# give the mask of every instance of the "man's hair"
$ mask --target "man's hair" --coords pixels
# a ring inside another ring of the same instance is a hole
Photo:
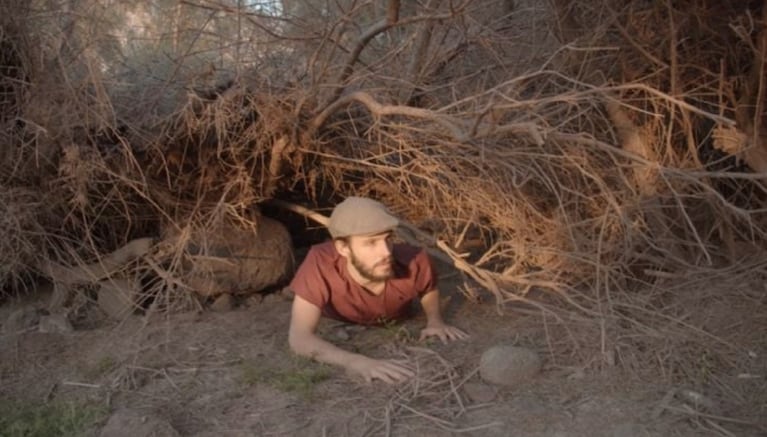
[[[333,238],[333,241],[340,241],[346,244],[347,245],[349,245],[350,241],[350,236],[340,236],[342,237],[337,237]]]

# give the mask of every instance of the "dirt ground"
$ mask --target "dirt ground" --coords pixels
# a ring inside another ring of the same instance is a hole
[[[397,387],[378,382],[368,385],[350,378],[343,371],[294,357],[287,347],[290,299],[276,294],[259,301],[255,298],[231,311],[129,317],[120,323],[102,319],[79,325],[71,333],[42,333],[35,329],[0,336],[0,401],[44,403],[59,401],[87,402],[107,407],[105,417],[85,435],[101,434],[109,414],[128,411],[141,417],[140,423],[157,419],[184,436],[441,436],[445,435],[551,437],[590,436],[630,437],[659,436],[767,436],[767,419],[753,416],[743,420],[691,407],[689,398],[695,394],[646,375],[640,376],[618,365],[594,370],[576,366],[554,352],[549,327],[538,313],[512,307],[500,315],[493,301],[469,302],[457,290],[459,275],[447,271],[440,285],[446,298],[446,319],[470,333],[470,340],[443,345],[437,342],[419,343],[416,338],[424,320],[422,315],[401,325],[360,329],[325,320],[321,325],[321,334],[343,347],[379,357],[407,358],[418,369],[416,378]],[[477,370],[482,352],[495,344],[521,345],[535,350],[544,358],[544,369],[538,377],[517,388],[494,387],[481,381]],[[0,307],[0,321],[22,306],[44,307],[44,296],[32,296]],[[111,435],[139,435],[139,429],[128,427]],[[156,435],[172,435],[172,430],[156,431]],[[765,386],[763,374],[757,385]]]

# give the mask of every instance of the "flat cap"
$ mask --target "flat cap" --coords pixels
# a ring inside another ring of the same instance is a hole
[[[369,198],[351,196],[347,198],[336,206],[331,213],[328,225],[328,229],[333,239],[356,235],[367,235],[380,233],[392,230],[397,227],[399,220],[390,213],[382,203]]]

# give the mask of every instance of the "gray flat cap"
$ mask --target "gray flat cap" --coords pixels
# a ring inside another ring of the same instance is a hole
[[[338,238],[356,235],[367,235],[380,233],[392,230],[397,227],[399,220],[390,213],[383,204],[370,198],[356,197],[353,196],[346,199],[337,205],[333,210],[330,217],[328,225],[328,229],[333,239]]]

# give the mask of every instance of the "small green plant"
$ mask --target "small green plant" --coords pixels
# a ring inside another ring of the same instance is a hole
[[[310,367],[281,371],[276,374],[274,380],[274,386],[279,389],[288,392],[295,392],[307,397],[311,395],[315,386],[319,383],[329,379],[330,375],[330,370],[325,366],[314,364]]]
[[[430,347],[439,344],[440,341],[435,337],[433,336],[429,336],[431,337],[426,337],[423,341],[424,346]]]
[[[385,333],[387,337],[392,338],[396,342],[406,344],[414,343],[416,339],[408,328],[403,324],[397,321],[389,319],[381,319],[379,322],[381,327]]]
[[[241,367],[242,374],[241,377],[242,382],[247,385],[254,385],[258,383],[263,383],[271,385],[276,388],[283,391],[296,393],[306,397],[311,396],[314,388],[317,384],[330,378],[331,372],[330,367],[302,358],[297,358],[291,367],[277,370],[265,367],[258,366],[252,363],[244,363]]]
[[[94,363],[90,363],[86,365],[83,365],[79,368],[84,377],[90,380],[95,380],[107,374],[114,369],[115,369],[118,364],[114,357],[107,355],[103,356]]]
[[[267,370],[251,362],[243,362],[240,366],[241,375],[240,379],[244,385],[251,386],[263,382],[267,379],[268,374]]]
[[[98,375],[102,375],[108,372],[114,368],[117,364],[114,358],[110,356],[104,356],[98,361],[96,366],[94,370]]]
[[[0,406],[0,437],[19,437],[80,436],[85,434],[89,428],[105,418],[107,414],[107,408],[103,406],[96,406],[87,404],[69,403],[55,403],[38,405],[29,403],[18,403],[2,402]]]

